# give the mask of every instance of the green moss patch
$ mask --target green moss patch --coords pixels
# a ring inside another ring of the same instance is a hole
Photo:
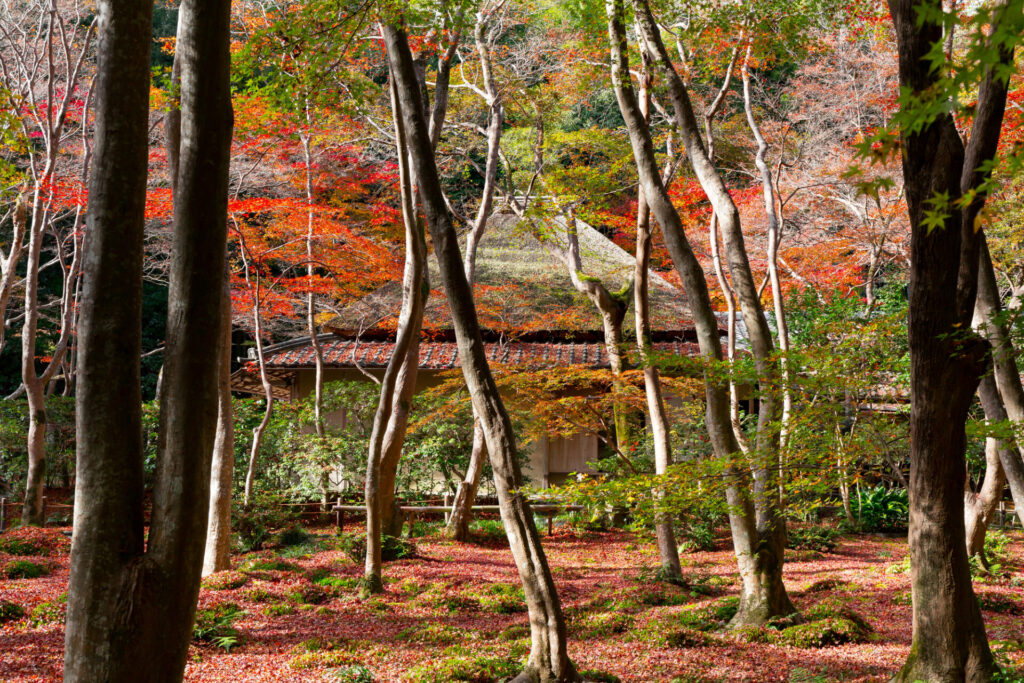
[[[207,576],[202,581],[202,588],[209,590],[231,590],[239,588],[245,585],[249,580],[249,576],[243,572],[230,570],[213,573]]]

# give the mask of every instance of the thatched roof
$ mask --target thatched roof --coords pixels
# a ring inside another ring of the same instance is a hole
[[[511,214],[494,215],[478,248],[475,295],[481,326],[514,336],[520,333],[541,330],[593,330],[602,328],[600,318],[593,304],[573,288],[566,266],[555,256],[544,240],[559,248],[564,245],[565,224],[560,220],[541,223],[523,220]],[[621,289],[634,272],[634,257],[592,226],[578,221],[578,233],[584,271],[589,276],[598,277],[611,292]],[[324,326],[329,330],[364,330],[376,327],[394,327],[401,302],[401,282],[394,282],[352,304]],[[651,273],[650,284],[652,321],[655,329],[676,330],[692,327],[691,318],[682,292],[655,273]],[[424,326],[428,329],[450,328],[448,306],[441,284],[436,257],[428,256],[428,269],[432,291],[427,304]],[[628,330],[633,328],[632,306],[625,325]]]

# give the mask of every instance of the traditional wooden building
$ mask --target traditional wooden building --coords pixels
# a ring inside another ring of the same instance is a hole
[[[598,313],[592,303],[573,288],[566,267],[557,255],[559,234],[539,235],[537,229],[511,216],[496,216],[479,246],[475,292],[488,360],[494,365],[555,371],[572,367],[603,368],[609,367]],[[400,283],[395,283],[355,303],[327,324],[319,338],[323,350],[326,381],[368,380],[367,373],[380,379],[394,349],[394,327],[401,301]],[[570,472],[587,472],[600,454],[599,438],[593,434],[581,433],[570,436],[550,436],[534,439],[525,473],[538,485],[558,484]],[[655,348],[660,352],[690,357],[698,353],[695,335],[681,291],[654,272],[650,286]],[[417,390],[438,384],[440,374],[459,367],[459,358],[443,291],[434,289],[428,301],[421,344]],[[315,373],[315,354],[308,335],[266,347],[263,353],[276,398],[292,401],[313,392]],[[578,232],[586,274],[599,277],[610,290],[620,290],[632,276],[635,258],[596,229],[580,222]],[[240,369],[233,377],[233,389],[258,395],[263,391],[257,375]],[[436,262],[431,256],[429,270],[432,285],[439,282]],[[327,418],[337,426],[344,425],[344,410]],[[623,327],[632,338],[633,320],[629,313]]]

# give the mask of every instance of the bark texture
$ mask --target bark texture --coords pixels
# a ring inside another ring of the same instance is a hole
[[[523,585],[531,623],[531,651],[526,666],[516,681],[577,681],[579,677],[569,659],[566,647],[566,626],[560,603],[529,504],[519,490],[522,482],[511,423],[489,369],[471,290],[464,271],[456,233],[442,193],[423,108],[417,93],[415,73],[407,36],[401,27],[386,24],[383,29],[391,76],[396,86],[423,209],[431,234],[452,316],[461,366],[475,410],[481,421],[495,479],[502,519]]]
[[[65,645],[65,681],[179,681],[182,677],[194,619],[207,521],[210,463],[214,437],[226,235],[227,176],[232,123],[229,84],[229,1],[187,0],[181,6],[176,59],[181,60],[181,141],[174,207],[175,232],[170,273],[167,352],[161,398],[159,457],[150,532],[144,548],[142,462],[139,373],[141,310],[142,238],[147,152],[151,4],[130,1],[100,3],[101,35],[95,156],[90,191],[90,229],[80,331],[76,502]]]
[[[964,524],[965,426],[969,404],[985,369],[989,343],[968,331],[976,300],[981,233],[975,229],[975,219],[986,198],[982,191],[964,208],[947,210],[941,227],[928,227],[925,214],[938,194],[953,201],[981,185],[987,176],[984,162],[995,154],[1006,98],[1006,84],[990,65],[981,83],[970,142],[965,146],[949,113],[940,113],[912,132],[901,131],[901,152],[911,230],[909,340],[911,361],[910,476],[910,545],[913,606],[913,648],[895,681],[989,681],[995,668],[969,575]],[[943,74],[929,62],[928,55],[942,39],[941,6],[939,0],[889,0],[897,39],[901,88],[925,99]],[[1012,60],[1012,51],[996,50],[998,60]]]

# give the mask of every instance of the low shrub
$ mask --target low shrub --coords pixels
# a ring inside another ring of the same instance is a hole
[[[322,587],[337,590],[348,590],[358,588],[362,577],[350,576],[345,576],[327,575],[316,579],[312,582]]]
[[[835,579],[823,579],[813,583],[804,590],[805,593],[834,592],[841,592],[853,590],[853,584]]]
[[[1004,566],[1010,559],[1008,549],[1010,542],[1010,537],[1000,530],[992,529],[986,533],[981,554],[969,557],[969,564],[972,577],[1000,577],[1005,573]]]
[[[788,530],[788,548],[800,550],[808,550],[820,552],[829,552],[835,549],[841,533],[836,528],[821,526],[808,526],[806,527],[793,527]]]
[[[588,683],[621,683],[621,679],[618,677],[610,673],[598,670],[588,669],[578,671],[581,678]]]
[[[887,532],[905,529],[908,523],[909,513],[909,507],[907,491],[901,487],[892,489],[882,486],[864,490],[859,498],[857,518],[860,522],[862,530],[870,532]]]
[[[27,560],[15,560],[7,563],[4,567],[3,574],[9,579],[32,579],[41,577],[50,573],[51,569],[48,565]]]
[[[491,543],[507,543],[507,536],[503,524],[501,520],[489,519],[474,519],[469,526],[470,536],[473,541]]]
[[[691,599],[689,594],[674,586],[668,585],[652,585],[642,587],[636,594],[637,599],[641,604],[651,606],[670,606],[687,604]]]
[[[739,597],[726,597],[704,605],[695,605],[685,608],[676,615],[679,624],[689,629],[706,632],[723,628],[735,615],[739,607]]]
[[[272,529],[288,527],[295,518],[295,514],[282,504],[286,501],[281,496],[256,493],[248,507],[237,504],[232,513],[232,522],[238,545],[243,552],[260,551],[273,536]]]
[[[279,533],[277,539],[278,544],[282,547],[288,547],[297,546],[308,542],[311,538],[310,534],[300,526],[294,525],[286,528]]]
[[[393,561],[413,557],[416,551],[415,544],[411,541],[391,536],[386,535],[382,537],[381,561]],[[360,564],[364,562],[366,553],[366,537],[364,533],[352,533],[341,536],[341,549],[353,562]]]
[[[17,604],[6,600],[0,600],[0,624],[19,619],[25,616],[25,612],[24,608]]]
[[[0,534],[0,553],[19,556],[47,556],[56,553],[67,553],[70,549],[70,539],[57,529],[28,526],[20,526],[9,529]]]
[[[849,643],[862,642],[868,634],[859,625],[850,619],[831,617],[795,625],[784,629],[779,634],[779,642],[798,648],[818,648]]]
[[[249,580],[249,576],[242,572],[231,570],[227,570],[211,574],[202,579],[202,588],[209,590],[231,590],[239,588],[245,585]]]
[[[0,553],[19,556],[35,556],[47,554],[43,545],[37,541],[21,537],[11,534],[0,535]]]
[[[713,522],[709,521],[697,521],[683,527],[680,537],[682,539],[679,544],[677,550],[681,552],[700,552],[713,550],[715,546],[715,526]]]
[[[29,622],[32,627],[39,627],[51,624],[65,624],[67,607],[67,593],[63,593],[56,599],[38,604],[29,613]]]
[[[241,643],[241,637],[233,623],[246,613],[236,603],[221,603],[205,609],[198,610],[195,625],[193,629],[193,639],[200,642],[206,642],[227,652]]]
[[[840,600],[831,599],[820,602],[804,611],[803,618],[807,621],[812,621],[831,618],[845,619],[854,623],[865,635],[874,631],[869,623],[860,615]]]

